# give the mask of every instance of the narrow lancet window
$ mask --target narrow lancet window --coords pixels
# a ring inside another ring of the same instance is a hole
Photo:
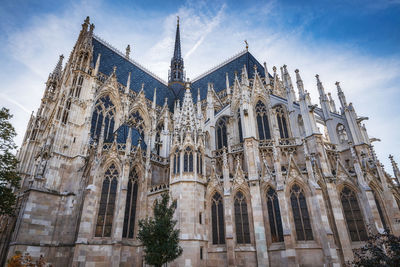
[[[227,147],[227,125],[226,127],[227,122],[225,117],[221,117],[223,118],[219,119],[216,125],[216,145],[217,149],[222,149],[223,147]]]
[[[341,192],[341,199],[343,210],[345,217],[350,236],[352,241],[363,241],[367,240],[367,233],[364,222],[363,218],[355,192],[348,187],[346,185]]]
[[[283,236],[283,232],[281,216],[278,197],[275,190],[274,189],[270,187],[267,192],[267,199],[268,217],[270,226],[271,236],[272,242],[282,242],[284,241]]]
[[[211,211],[212,223],[212,234],[213,244],[225,244],[224,220],[224,216],[222,198],[220,194],[219,193],[215,193],[212,199]]]
[[[276,107],[276,116],[278,124],[279,131],[280,133],[280,138],[289,138],[289,134],[288,129],[286,117],[284,109],[281,105],[280,105]]]
[[[255,108],[256,112],[257,124],[258,128],[259,138],[260,140],[264,140],[271,139],[268,118],[268,113],[266,107],[262,101],[258,101]]]
[[[247,204],[246,199],[243,194],[243,193],[239,191],[239,192],[236,193],[234,201],[234,209],[235,219],[236,233],[237,243],[240,244],[246,244],[250,243],[250,237],[249,222]]]
[[[98,214],[95,233],[95,237],[111,237],[112,228],[114,212],[118,179],[118,171],[113,163],[112,163],[105,173],[105,176],[103,181],[100,199]]]
[[[137,170],[132,170],[129,175],[129,176],[126,201],[125,210],[123,229],[123,233],[122,237],[125,238],[133,238],[134,236],[134,231],[136,214],[138,187],[138,175],[136,171]]]
[[[313,240],[313,236],[310,219],[305,196],[303,191],[296,183],[291,189],[291,193],[290,197],[296,233],[297,239],[298,241],[307,240]]]

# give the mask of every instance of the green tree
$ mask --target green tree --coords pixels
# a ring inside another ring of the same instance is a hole
[[[154,208],[154,218],[147,218],[139,221],[139,229],[138,238],[142,243],[144,247],[146,263],[158,267],[164,264],[172,261],[181,255],[183,250],[179,245],[179,234],[180,230],[174,228],[177,222],[178,221],[172,219],[177,205],[175,199],[168,207],[169,199],[170,199],[168,193],[163,193],[161,201],[156,200]]]
[[[16,170],[18,162],[14,154],[13,154],[16,147],[13,139],[16,135],[15,129],[9,121],[13,117],[9,112],[9,110],[3,107],[0,111],[0,215],[14,215],[14,211],[16,199],[14,192],[15,189],[19,188],[20,178],[17,173]]]
[[[387,230],[383,235],[379,233],[375,234],[369,232],[369,236],[368,240],[364,246],[359,249],[355,251],[355,259],[351,264],[355,266],[372,267],[376,266],[391,267],[395,267],[400,266],[400,237],[396,237]]]

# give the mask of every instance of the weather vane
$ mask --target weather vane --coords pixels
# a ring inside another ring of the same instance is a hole
[[[246,49],[247,51],[249,46],[247,40],[244,40],[244,41],[246,45]]]

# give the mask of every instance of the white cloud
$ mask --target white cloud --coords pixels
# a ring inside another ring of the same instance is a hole
[[[248,22],[259,16],[272,16],[274,5],[273,1],[258,9],[250,7],[239,14],[227,12],[230,7],[220,4],[208,10],[206,2],[199,6],[187,4],[179,8],[176,13],[166,14],[162,17],[150,16],[146,18],[127,15],[115,14],[111,11],[105,11],[101,4],[88,1],[79,8],[72,8],[66,13],[34,18],[30,26],[10,36],[6,48],[12,60],[24,66],[21,71],[12,72],[0,86],[0,104],[11,107],[15,117],[13,121],[19,135],[16,143],[20,144],[29,118],[28,110],[37,109],[43,92],[48,73],[54,68],[59,54],[63,53],[67,59],[80,30],[80,25],[87,14],[92,14],[91,19],[96,24],[95,33],[123,51],[129,42],[133,48],[132,57],[166,80],[173,49],[177,14],[181,19],[181,31],[182,51],[186,59],[185,64],[188,77],[193,78],[245,48],[243,40],[248,39],[250,51],[260,62],[267,61],[270,72],[273,65],[280,66],[286,63],[294,79],[294,69],[299,68],[307,90],[311,93],[313,101],[319,103],[314,75],[319,74],[326,90],[336,97],[335,81],[339,80],[346,94],[348,102],[353,102],[359,115],[369,116],[370,120],[366,122],[370,135],[382,139],[381,143],[375,144],[379,158],[388,166],[387,154],[400,152],[400,127],[400,106],[395,102],[399,100],[400,62],[399,58],[382,58],[362,53],[355,47],[338,43],[321,43],[305,37],[306,26],[302,25],[290,32],[279,31],[268,27],[268,22],[255,26]],[[395,155],[400,162],[400,154]],[[3,65],[2,70],[8,67]]]

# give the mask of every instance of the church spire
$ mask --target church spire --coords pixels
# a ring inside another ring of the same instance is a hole
[[[180,38],[179,21],[179,15],[177,18],[177,25],[176,34],[174,50],[174,56],[173,58],[177,59],[181,59],[181,49]]]
[[[171,60],[171,62],[169,74],[168,84],[173,90],[176,95],[182,90],[183,90],[185,81],[184,64],[183,59],[181,55],[180,32],[179,23],[179,16],[177,19],[176,37],[175,39],[174,54]]]

